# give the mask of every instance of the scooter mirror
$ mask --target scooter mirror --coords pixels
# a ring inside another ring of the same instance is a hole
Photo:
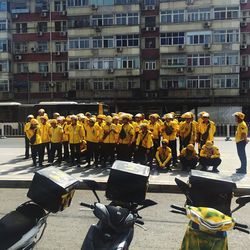
[[[189,201],[192,205],[192,201],[189,195],[190,187],[189,188],[188,184],[177,178],[175,178],[175,181],[178,187],[181,191],[186,197]]]
[[[140,205],[141,205],[145,208],[151,206],[153,206],[157,204],[158,203],[154,201],[149,199],[145,199],[144,201],[140,202],[139,206]]]
[[[99,186],[97,182],[93,180],[83,180],[83,181],[87,186],[89,188],[93,191],[93,190],[97,190]]]
[[[236,199],[236,203],[240,205],[240,206],[244,206],[248,203],[250,202],[250,196],[244,196],[240,197]]]

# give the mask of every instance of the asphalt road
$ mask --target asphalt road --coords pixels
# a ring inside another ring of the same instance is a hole
[[[171,194],[163,194],[149,193],[147,197],[159,203],[156,206],[142,210],[141,214],[145,221],[146,231],[138,227],[135,228],[135,233],[133,241],[130,248],[131,250],[148,249],[153,249],[176,250],[180,248],[181,241],[188,221],[184,216],[168,213],[170,204],[183,204],[185,198],[181,195]],[[71,207],[66,210],[55,215],[51,215],[48,219],[48,226],[42,239],[35,249],[41,250],[79,250],[90,225],[98,221],[89,210],[80,211],[78,203],[81,201],[92,203],[95,199],[91,192],[81,190],[76,192]],[[14,209],[21,203],[27,200],[26,195],[27,189],[1,189],[0,192],[0,217]],[[239,250],[240,249],[250,249],[249,243],[250,239],[249,235],[237,231],[229,232],[229,249]],[[235,217],[238,218],[238,222],[247,223],[250,225],[250,205],[235,213]],[[101,200],[105,203],[104,192],[99,192],[101,196]]]

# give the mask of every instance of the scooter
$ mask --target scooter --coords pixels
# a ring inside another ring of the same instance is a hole
[[[178,186],[183,192],[187,197],[187,204],[183,207],[175,205],[171,205],[171,212],[176,213],[187,216],[190,221],[184,236],[181,247],[181,250],[228,250],[228,244],[227,231],[234,229],[249,234],[248,226],[243,224],[237,223],[234,218],[231,217],[231,214],[243,207],[250,202],[250,196],[243,196],[236,199],[237,207],[228,213],[226,214],[214,208],[204,207],[196,207],[191,205],[196,203],[192,198],[189,191],[189,185],[176,178],[176,182]]]
[[[134,233],[134,225],[138,225],[143,228],[144,222],[138,212],[143,209],[158,204],[151,200],[147,199],[139,204],[135,203],[122,203],[112,202],[108,205],[104,205],[101,203],[96,191],[98,184],[93,181],[87,180],[83,182],[91,189],[98,201],[93,204],[80,203],[80,205],[91,209],[96,217],[99,219],[98,223],[90,227],[82,245],[81,250],[124,250],[128,249],[132,241]]]

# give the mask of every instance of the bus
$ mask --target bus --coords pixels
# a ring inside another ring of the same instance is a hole
[[[16,102],[0,102],[0,123],[11,122],[25,122],[26,118],[29,114],[33,114],[36,117],[39,109],[43,108],[50,118],[53,114],[53,113],[57,112],[65,116],[73,114],[84,113],[89,112],[94,115],[101,114],[109,114],[109,105],[100,102],[86,103],[80,103],[71,101],[69,102],[64,102],[41,102],[37,104],[23,104]]]

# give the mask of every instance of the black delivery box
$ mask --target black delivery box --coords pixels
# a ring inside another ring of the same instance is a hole
[[[43,169],[36,172],[34,176],[28,192],[27,196],[36,203],[48,211],[54,213],[64,210],[65,208],[69,206],[74,194],[75,189],[79,182],[77,179],[58,169],[54,167],[49,167]]]
[[[230,177],[226,177],[222,175],[214,173],[204,172],[205,171],[192,170],[189,178],[190,190],[190,194],[189,192],[190,197],[193,202],[192,205],[188,200],[186,204],[191,205],[198,207],[209,207],[214,208],[224,213],[224,214],[231,215],[231,200],[233,196],[233,193],[236,188],[236,184],[232,181]]]
[[[110,172],[107,184],[106,193],[106,197],[112,201],[129,202],[140,202],[145,200],[147,188],[148,188],[148,181],[150,173],[150,167],[130,162],[116,160],[113,165]]]

